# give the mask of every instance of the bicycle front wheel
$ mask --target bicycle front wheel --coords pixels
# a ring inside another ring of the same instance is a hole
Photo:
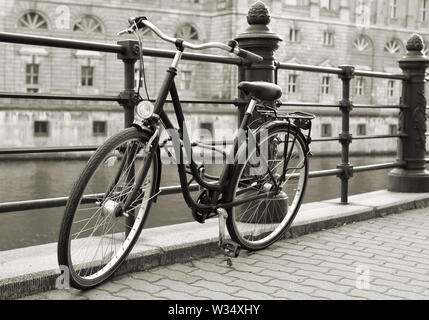
[[[251,251],[264,249],[279,239],[290,227],[301,205],[306,186],[308,173],[307,146],[305,139],[296,128],[285,124],[278,124],[263,132],[257,134],[257,143],[242,145],[239,150],[234,171],[232,175],[231,186],[227,194],[227,202],[245,203],[229,209],[227,221],[228,232],[233,240],[240,244],[243,248]],[[276,183],[281,191],[272,195]]]
[[[158,153],[154,151],[149,169],[141,185],[135,188],[138,173],[148,161],[144,150],[149,137],[136,128],[128,128],[107,140],[92,156],[72,189],[70,197],[67,203],[60,231],[58,247],[58,259],[59,265],[68,267],[72,286],[79,289],[88,289],[99,284],[112,275],[130,252],[140,234],[146,220],[156,189],[158,177]],[[121,207],[128,200],[132,201],[130,207],[124,212]],[[133,189],[139,192],[131,195]]]

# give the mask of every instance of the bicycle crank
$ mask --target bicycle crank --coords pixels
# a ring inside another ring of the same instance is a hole
[[[241,248],[239,244],[235,243],[234,241],[225,239],[225,235],[226,221],[228,215],[225,209],[221,208],[218,208],[217,210],[219,222],[219,242],[218,244],[223,254],[227,257],[228,257],[227,261],[228,265],[232,266],[232,261],[228,258],[236,258],[239,256]]]

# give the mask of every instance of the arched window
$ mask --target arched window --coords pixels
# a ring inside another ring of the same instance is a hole
[[[187,25],[182,25],[177,31],[176,30],[175,37],[180,38],[187,40],[199,40],[199,36],[198,32],[196,28],[189,24],[185,24]]]
[[[362,35],[360,35],[354,40],[353,44],[355,48],[359,51],[365,51],[370,48],[370,43],[366,36]]]
[[[391,54],[396,54],[400,52],[402,48],[402,47],[398,40],[392,40],[386,44],[384,48],[385,52],[387,52]]]
[[[32,29],[48,29],[48,25],[46,20],[43,16],[38,13],[34,11],[30,11],[22,15],[18,21],[18,26],[20,27]]]
[[[103,32],[101,24],[98,20],[91,16],[86,15],[86,16],[81,17],[75,24],[73,28],[73,31],[79,31],[87,33],[101,33]]]

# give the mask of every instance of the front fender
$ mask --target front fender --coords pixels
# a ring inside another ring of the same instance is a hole
[[[162,166],[159,146],[157,146],[156,151],[156,160],[155,158],[157,169],[156,167],[157,174],[155,188],[155,193],[153,194],[158,194],[160,191],[160,185],[162,170]],[[154,134],[154,131],[145,125],[140,121],[136,120],[132,125],[132,127],[134,127],[148,134],[149,138],[150,137]],[[153,200],[154,203],[158,202],[157,201],[158,196],[156,196]]]

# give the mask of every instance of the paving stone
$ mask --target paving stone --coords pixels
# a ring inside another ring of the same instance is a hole
[[[293,282],[274,279],[267,283],[268,286],[274,286],[284,290],[303,293],[308,294],[310,294],[316,290],[317,288],[313,286],[309,285],[303,285],[299,283],[293,283]]]
[[[115,293],[127,287],[126,285],[118,283],[111,281],[109,281],[98,286],[97,289],[106,291],[106,292],[114,294]],[[138,274],[133,274],[132,277],[136,277],[137,275]]]
[[[200,297],[203,299],[218,300],[244,300],[244,298],[237,297],[223,292],[220,292],[207,289],[203,289],[195,293],[195,296]]]
[[[120,285],[124,285],[130,288],[130,289],[139,290],[143,290],[150,293],[154,293],[164,289],[161,283],[162,279],[161,281],[157,281],[156,284],[143,280],[138,279],[133,276],[134,275],[129,275],[131,276],[119,280],[115,280],[114,283],[116,283]]]
[[[200,269],[214,272],[219,273],[226,273],[230,271],[231,269],[230,267],[226,266],[226,263],[220,263],[221,261],[219,258],[215,263],[211,263],[205,260],[197,261],[193,261],[193,265],[197,268]]]
[[[226,284],[231,282],[232,281],[237,280],[237,278],[235,277],[228,276],[228,273],[224,274],[219,274],[215,272],[212,272],[198,269],[188,274],[193,275],[199,277],[199,278],[216,282],[224,283]]]
[[[198,269],[199,268],[195,267],[193,263],[186,263],[182,264],[174,264],[166,267],[169,269],[183,272],[188,273],[194,271]]]
[[[261,272],[258,274],[251,273],[245,272],[241,272],[233,270],[234,271],[229,272],[228,275],[229,276],[244,280],[249,281],[260,283],[265,283],[271,279],[271,277],[269,276],[264,276],[264,274],[265,273]]]
[[[106,291],[97,289],[93,289],[88,291],[87,291],[82,294],[85,297],[92,300],[126,300],[128,299],[117,295],[114,295]]]
[[[389,287],[392,289],[398,290],[399,291],[403,291],[413,293],[422,293],[426,288],[427,287],[423,287],[412,285],[403,284],[398,282],[385,280],[383,279],[376,279],[372,282],[375,284],[378,284]]]
[[[335,292],[342,293],[347,293],[351,288],[347,286],[341,285],[327,281],[311,279],[312,278],[306,278],[301,284],[306,285],[322,289],[322,290]]]
[[[185,293],[192,294],[196,292],[201,289],[199,287],[195,286],[195,284],[204,280],[199,280],[195,283],[192,285],[187,284],[181,281],[169,279],[162,279],[155,283],[156,284],[165,288],[172,289],[176,291]],[[160,292],[159,289],[158,292]],[[164,291],[166,290],[161,290]]]
[[[293,282],[295,283],[299,283],[303,281],[306,277],[305,276],[297,275],[296,273],[292,274],[290,273],[286,273],[282,271],[266,270],[264,270],[261,274],[265,276],[270,279],[275,279]]]
[[[299,270],[294,273],[294,274],[299,276],[306,277],[318,280],[321,280],[333,282],[338,282],[341,278],[342,277],[327,274],[325,273],[321,273],[312,271],[304,270]]]
[[[196,282],[191,285],[196,289],[194,293],[202,288],[203,288],[219,292],[223,292],[231,294],[236,292],[240,290],[242,288],[235,286],[234,286],[227,284],[204,280],[200,280]]]
[[[254,291],[245,290],[241,290],[233,295],[236,295],[234,296],[241,297],[252,300],[271,300],[273,299],[272,296],[260,292]]]
[[[278,290],[278,288],[260,284],[260,283],[238,279],[231,282],[230,285],[253,291],[261,292],[262,293],[271,294]]]
[[[356,297],[337,292],[322,290],[319,289],[312,293],[312,295],[316,297],[320,297],[332,300],[360,300]]]
[[[201,279],[201,277],[194,276],[184,272],[175,270],[172,270],[168,268],[161,268],[163,269],[159,269],[151,271],[151,273],[157,274],[163,278],[168,278],[174,280],[179,280],[184,282],[188,284],[190,284],[197,281]]]
[[[387,295],[387,294],[376,292],[372,290],[366,290],[354,289],[347,293],[351,296],[369,300],[397,300],[398,298],[396,297]]]
[[[408,300],[429,300],[429,297],[422,294],[418,294],[413,292],[411,292],[408,290],[406,291],[394,289],[390,289],[387,293],[389,295],[395,296]]]
[[[293,291],[289,291],[282,289],[281,289],[271,295],[274,296],[274,297],[287,300],[317,300],[321,298],[317,297],[316,297],[312,295],[298,292]]]
[[[155,282],[163,278],[165,278],[161,275],[153,273],[153,270],[149,271],[142,272],[134,273],[132,275],[133,278],[147,281],[153,283],[151,282]]]
[[[70,290],[58,290],[47,292],[43,295],[49,300],[88,300],[88,298],[82,295],[82,292],[78,290],[72,289],[68,289]]]
[[[161,298],[165,298],[169,300],[196,300],[200,299],[200,297],[191,295],[187,293],[170,290],[163,290],[153,295],[156,297]]]
[[[274,249],[276,250],[283,253],[283,254],[291,256],[306,257],[310,257],[314,254],[312,252],[304,250],[298,250],[287,248],[279,247],[281,248]]]

